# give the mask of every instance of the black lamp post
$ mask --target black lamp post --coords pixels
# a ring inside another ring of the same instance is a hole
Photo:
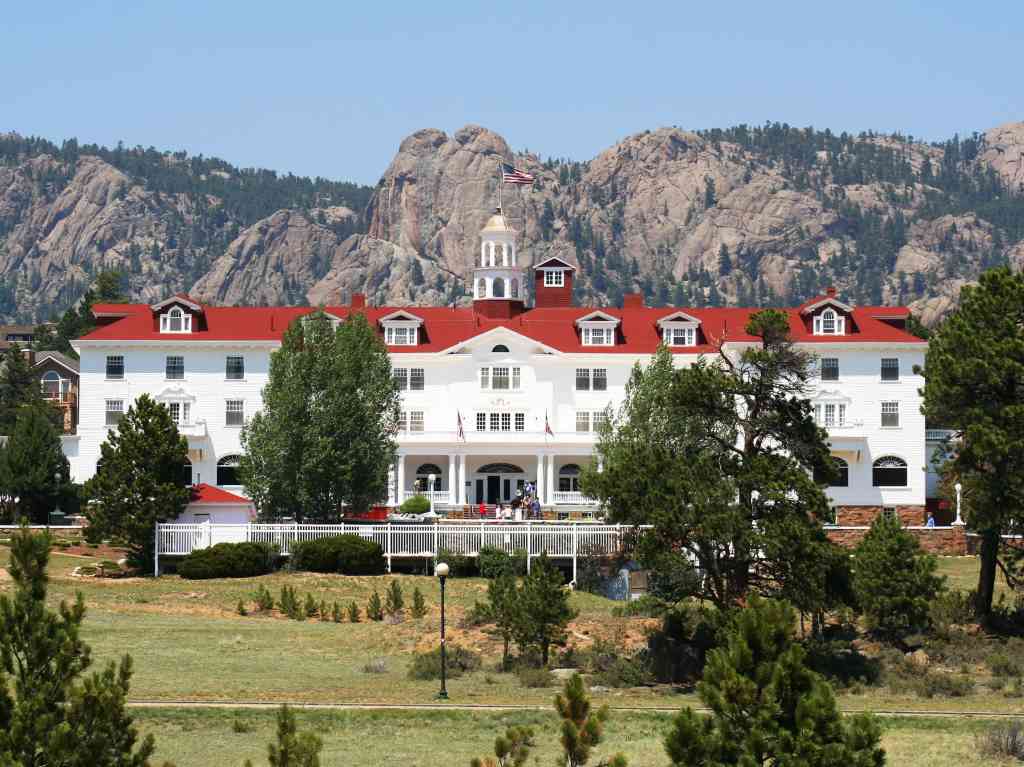
[[[441,657],[441,688],[437,698],[443,700],[448,700],[448,695],[446,685],[446,650],[445,627],[445,584],[449,571],[449,567],[446,563],[442,562],[436,565],[435,572],[440,581],[441,605],[440,641]]]

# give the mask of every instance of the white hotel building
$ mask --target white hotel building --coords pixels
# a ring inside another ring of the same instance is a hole
[[[596,427],[608,406],[619,406],[633,363],[647,361],[661,342],[667,343],[681,367],[716,351],[718,343],[730,354],[757,340],[742,333],[751,309],[645,308],[641,296],[627,296],[622,308],[588,308],[572,306],[573,266],[554,257],[527,270],[517,264],[516,236],[505,218],[497,211],[482,230],[479,261],[473,275],[472,307],[372,307],[357,293],[349,306],[327,306],[324,311],[340,320],[360,311],[380,330],[402,389],[403,417],[389,506],[409,496],[435,475],[434,499],[440,504],[471,505],[509,501],[524,482],[535,482],[545,507],[580,507],[590,503],[579,491],[578,469],[592,458]],[[312,310],[306,307],[213,307],[179,294],[155,305],[96,305],[99,328],[73,344],[81,357],[79,432],[66,445],[76,482],[94,474],[102,440],[137,396],[146,393],[167,405],[188,440],[191,465],[183,468],[191,482],[213,484],[241,493],[236,473],[242,422],[259,409],[271,357],[289,323]],[[836,456],[847,467],[841,484],[829,490],[842,525],[863,524],[882,509],[895,511],[909,524],[923,523],[926,479],[925,428],[914,365],[923,365],[926,343],[905,331],[906,308],[850,307],[831,291],[788,311],[794,339],[821,358],[820,375],[812,399]],[[533,307],[527,306],[528,279],[532,279]]]

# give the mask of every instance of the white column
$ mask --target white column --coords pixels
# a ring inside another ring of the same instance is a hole
[[[597,464],[597,469],[598,473],[602,473],[603,471],[604,464],[603,463],[603,457],[599,455],[598,457]]]
[[[448,465],[449,503],[456,504],[457,473],[456,461],[458,456],[455,454],[448,454]]]
[[[404,501],[405,483],[405,455],[402,453],[398,453],[397,485],[396,493],[397,499],[397,504],[400,505]]]
[[[546,502],[545,495],[544,468],[545,458],[544,454],[537,454],[537,464],[536,491],[538,500],[542,505]]]
[[[548,456],[549,466],[546,472],[547,488],[546,497],[549,504],[553,504],[554,500],[555,474],[555,457],[553,454]]]
[[[461,505],[466,505],[466,492],[467,466],[467,456],[464,454],[458,454],[457,485],[457,503]]]
[[[387,503],[389,506],[393,506],[397,505],[396,499],[397,497],[397,475],[395,463],[392,463],[388,471],[388,499]]]

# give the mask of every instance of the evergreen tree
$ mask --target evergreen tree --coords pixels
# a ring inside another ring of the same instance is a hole
[[[524,767],[529,757],[530,749],[534,747],[533,732],[531,728],[514,726],[509,728],[504,735],[496,738],[494,749],[495,758],[487,757],[483,759],[475,758],[470,762],[470,767]]]
[[[0,435],[11,435],[21,407],[38,403],[42,401],[39,378],[30,365],[23,350],[16,344],[12,344],[0,357]]]
[[[793,641],[795,615],[786,604],[754,598],[737,614],[725,646],[711,651],[697,693],[712,713],[705,718],[688,708],[680,713],[666,739],[666,750],[673,765],[680,767],[713,767],[767,765],[799,765],[803,767],[880,767],[885,764],[885,753],[879,746],[881,729],[871,717],[863,714],[842,718],[829,685],[805,665],[803,648]]]
[[[368,601],[366,609],[366,615],[369,620],[374,621],[379,621],[383,620],[384,614],[384,608],[378,592],[374,590]]]
[[[418,586],[415,587],[413,592],[411,612],[413,618],[418,619],[423,618],[427,613],[427,607],[424,596]]]
[[[584,682],[579,673],[575,673],[566,681],[563,692],[556,695],[555,708],[562,721],[560,742],[562,747],[562,753],[555,763],[563,767],[582,767],[589,762],[592,750],[603,741],[603,726],[609,715],[607,705],[593,711]],[[624,755],[619,754],[599,763],[597,767],[626,767],[627,763]]]
[[[857,602],[872,628],[884,634],[897,637],[928,628],[930,604],[942,589],[944,579],[936,575],[937,561],[934,556],[922,552],[917,539],[902,528],[897,519],[879,515],[874,521],[867,535],[860,541],[853,553],[853,589]]]
[[[547,667],[551,645],[563,642],[566,626],[578,614],[569,606],[569,593],[563,586],[561,573],[549,560],[545,552],[532,563],[530,574],[526,576],[519,591],[518,607],[514,632],[521,651],[534,647],[540,650],[542,664]]]
[[[6,445],[0,446],[0,508],[6,507],[2,517],[13,523],[15,515],[26,517],[32,524],[46,524],[51,511],[71,492],[69,464],[63,453],[59,436],[52,423],[51,407],[41,402],[33,405],[22,407]],[[16,511],[13,502],[16,496],[19,500]]]
[[[281,348],[271,356],[269,380],[263,392],[263,408],[242,429],[242,444],[246,451],[241,460],[243,483],[264,516],[292,516],[301,521],[334,519],[339,515],[343,502],[355,510],[364,510],[386,494],[388,470],[395,456],[399,398],[386,348],[362,313],[356,313],[333,329],[330,319],[319,311],[293,322],[285,333]]]
[[[90,523],[101,535],[115,536],[127,542],[129,562],[146,572],[153,566],[155,524],[178,518],[189,500],[191,492],[182,480],[182,471],[188,460],[187,440],[181,436],[166,407],[144,394],[137,399],[100,447],[101,454],[96,473],[85,485],[84,496],[90,500],[86,513]]]
[[[728,247],[723,243],[720,247],[718,259],[719,263],[719,274],[724,277],[732,272],[732,262],[729,253]]]
[[[949,315],[931,336],[925,364],[924,413],[929,421],[957,430],[954,456],[942,469],[963,484],[967,525],[980,536],[980,567],[976,606],[981,618],[991,614],[997,568],[1013,577],[1013,570],[1007,567],[1008,552],[1002,545],[1001,535],[1024,531],[1024,410],[1021,406],[1024,375],[1024,345],[1021,330],[1024,319],[1024,275],[1000,267],[981,275],[980,285],[963,287],[959,308]]]
[[[519,617],[519,591],[515,577],[511,571],[505,569],[488,582],[488,606],[489,612],[503,641],[502,668],[507,669],[510,663],[509,650],[511,640],[515,637],[517,624]]]
[[[604,470],[585,469],[581,478],[584,492],[603,501],[613,522],[653,525],[640,541],[640,556],[648,558],[666,550],[682,552],[704,572],[696,594],[724,609],[742,602],[752,588],[764,594],[781,594],[796,600],[801,610],[817,613],[834,594],[827,585],[834,556],[821,524],[830,511],[823,489],[811,479],[814,471],[829,478],[835,470],[823,432],[815,423],[807,395],[813,359],[792,345],[785,313],[767,309],[753,315],[745,330],[762,342],[734,357],[722,352],[715,362],[699,362],[685,369],[675,369],[671,352],[662,346],[647,368],[635,367],[621,409],[599,436],[596,453],[603,458]]]
[[[705,178],[704,203],[704,208],[709,209],[715,206],[717,202],[716,189],[714,179],[709,176]]]
[[[0,595],[0,764],[15,766],[65,765],[69,767],[147,767],[155,746],[151,734],[136,745],[137,733],[125,708],[131,675],[131,658],[127,656],[118,664],[111,662],[104,671],[81,677],[91,664],[90,649],[79,636],[86,608],[80,592],[72,606],[62,601],[57,613],[46,607],[48,577],[46,573],[51,542],[49,535],[35,535],[24,527],[13,536],[9,571],[14,583],[14,593]]]
[[[404,608],[404,596],[400,585],[397,580],[392,580],[390,583],[385,595],[385,613],[392,616],[400,614]]]
[[[287,705],[282,705],[277,714],[277,732],[276,741],[268,744],[268,760],[270,767],[320,767],[320,753],[323,747],[322,740],[312,732],[299,732],[294,714]],[[246,763],[251,767],[251,763]]]

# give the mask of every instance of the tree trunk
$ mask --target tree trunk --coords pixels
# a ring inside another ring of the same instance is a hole
[[[542,665],[546,668],[548,664],[549,654],[549,643],[545,641],[541,643],[542,657]]]
[[[975,610],[978,617],[986,620],[991,614],[997,567],[997,562],[1000,540],[1000,530],[998,528],[981,531],[980,566]]]

